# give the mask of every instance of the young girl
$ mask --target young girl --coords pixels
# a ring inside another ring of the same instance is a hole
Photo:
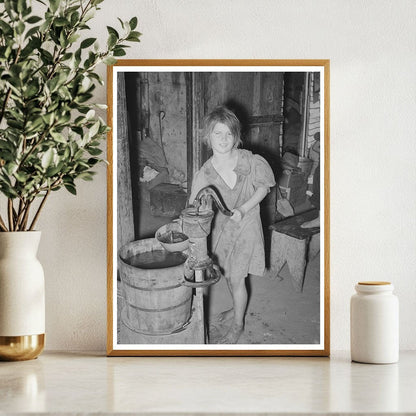
[[[247,292],[245,280],[248,274],[263,276],[265,268],[264,240],[261,221],[259,204],[264,198],[275,183],[274,175],[268,163],[261,156],[255,155],[249,151],[238,149],[241,142],[241,125],[235,114],[224,107],[218,107],[205,118],[204,140],[211,147],[213,155],[196,174],[193,180],[190,201],[192,205],[198,191],[208,185],[214,186],[219,192],[228,209],[234,213],[230,218],[218,211],[212,225],[211,241],[212,243],[211,252],[214,262],[219,265],[223,274],[226,278],[231,292],[234,308],[219,315],[218,322],[224,322],[233,317],[231,326],[226,334],[219,342],[224,343],[236,343],[244,330],[244,320],[247,304]]]

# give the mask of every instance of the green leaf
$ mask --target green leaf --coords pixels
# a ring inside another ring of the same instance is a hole
[[[112,57],[108,57],[103,60],[103,62],[104,64],[109,65],[113,65],[117,63],[117,59],[116,59]]]
[[[79,93],[88,91],[88,90],[92,84],[91,80],[87,77],[84,77],[82,80],[81,84],[81,88],[79,89]]]
[[[66,183],[65,185],[64,183],[65,188],[72,194],[75,195],[77,194],[75,186],[71,184]]]
[[[85,160],[80,160],[76,163],[78,164],[77,168],[77,172],[78,170],[79,172],[88,170],[90,167],[87,162],[83,161]]]
[[[56,126],[66,126],[66,124],[70,121],[71,115],[70,113],[66,113],[61,111],[59,118],[58,117]]]
[[[102,150],[98,148],[88,148],[88,153],[92,155],[93,156],[97,156],[101,154],[102,152]]]
[[[117,20],[118,19],[120,23],[122,28],[125,29],[125,24],[129,24],[127,22],[123,22],[118,16]]]
[[[59,6],[60,0],[50,0],[49,2],[50,6],[50,11],[51,9],[52,13],[55,13],[56,12]]]
[[[112,33],[111,32],[109,36],[107,41],[108,49],[112,50],[111,49],[117,44],[118,38],[118,37]]]
[[[56,76],[50,80],[47,84],[51,92],[53,93],[57,88],[59,80],[58,76]]]
[[[77,41],[80,37],[80,35],[75,33],[76,34],[71,35],[68,40],[68,43],[71,44]]]
[[[54,140],[59,143],[63,143],[65,144],[67,143],[67,139],[60,133],[55,131],[51,131],[50,133]]]
[[[25,0],[17,0],[17,9],[18,13],[22,13],[26,8],[27,10],[27,5]]]
[[[36,37],[32,37],[27,44],[23,49],[21,52],[20,57],[21,60],[27,62],[33,57],[34,51],[40,47],[41,43],[40,39]],[[25,37],[26,39],[27,37],[27,33]]]
[[[42,60],[45,64],[49,64],[53,62],[53,58],[52,54],[48,51],[44,49],[41,49],[40,51]]]
[[[141,34],[142,33],[136,32],[131,32],[127,38],[126,39],[127,41],[134,42],[140,42],[139,36],[140,38]]]
[[[25,36],[26,39],[32,36],[39,31],[39,26],[35,26],[33,27],[27,31],[26,35]]]
[[[24,183],[26,182],[29,177],[30,176],[22,172],[16,172],[15,171],[14,176],[19,182]]]
[[[0,28],[2,32],[6,35],[8,35],[12,34],[13,30],[11,26],[7,24],[4,20],[0,19]]]
[[[88,163],[90,167],[92,167],[97,164],[100,160],[101,159],[93,158],[89,158],[87,162]]]
[[[46,125],[52,125],[52,124],[54,120],[55,114],[52,112],[41,116]]]
[[[24,92],[24,96],[27,98],[30,98],[36,95],[38,91],[38,87],[37,84],[28,84]]]
[[[64,61],[70,60],[73,56],[73,54],[69,52],[65,53],[62,57],[61,60]]]
[[[76,100],[77,103],[81,104],[87,101],[92,98],[92,94],[82,94],[81,96],[80,94]]]
[[[4,57],[5,59],[9,59],[10,55],[12,51],[12,49],[10,45],[8,45],[4,53]]]
[[[68,44],[68,39],[66,38],[65,31],[62,30],[60,33],[59,38],[59,42],[61,47],[65,49]]]
[[[113,55],[118,57],[119,56],[125,56],[126,54],[126,53],[123,48],[116,47],[113,52]]]
[[[12,151],[16,148],[9,142],[4,140],[0,140],[0,144],[1,154],[2,155],[1,159],[5,158],[4,157],[4,150]]]
[[[73,155],[74,160],[80,159],[82,156],[84,152],[85,151],[81,148],[79,149],[75,152],[74,157]]]
[[[18,121],[11,119],[10,118],[7,122],[8,126],[11,127],[15,128],[19,130],[23,129],[23,122]]]
[[[67,3],[72,3],[71,2],[74,4],[74,6],[66,8],[65,11],[65,15],[72,15],[73,12],[76,12],[79,8],[79,0],[73,0],[70,2],[70,1],[67,0]]]
[[[83,22],[86,22],[93,18],[95,14],[95,9],[93,8],[86,13],[83,19]],[[80,28],[85,28],[90,29],[87,25],[81,25]]]
[[[89,47],[98,39],[94,38],[88,38],[84,40],[83,40],[80,45],[81,49],[84,49]]]
[[[19,21],[16,26],[15,29],[16,27],[16,33],[19,35],[23,34],[25,29],[25,25],[24,25],[23,21]]]
[[[4,167],[5,170],[9,176],[13,175],[17,170],[18,166],[17,164],[13,162],[8,162]]]
[[[26,21],[27,23],[32,24],[38,23],[38,22],[42,20],[42,18],[38,16],[30,16]]]
[[[42,118],[40,117],[36,117],[33,121],[29,121],[26,125],[25,132],[29,134],[34,132],[36,131],[40,131],[43,127],[44,123]]]
[[[104,85],[104,82],[98,74],[91,72],[89,72],[89,77],[90,79],[94,79],[98,81],[101,85]]]
[[[120,37],[117,31],[113,28],[109,26],[107,26],[107,30],[110,36],[111,34],[115,35],[116,39],[119,39]]]
[[[92,119],[93,117],[94,119],[95,114],[95,110],[91,109],[87,112],[87,113],[85,117],[88,120]]]
[[[100,127],[100,123],[98,120],[90,129],[88,133],[89,138],[91,138],[95,136],[98,132]]]
[[[80,16],[78,12],[76,11],[72,13],[70,17],[71,25],[73,28],[79,20]]]
[[[54,156],[54,148],[49,148],[43,155],[41,161],[41,165],[43,169],[47,169],[51,164],[53,162]]]
[[[66,147],[64,151],[63,158],[65,160],[69,158],[70,156],[70,148],[68,147]]]
[[[75,132],[78,136],[82,136],[83,134],[83,129],[81,127],[73,126],[72,127],[73,132]]]
[[[61,171],[62,167],[62,163],[61,162],[58,166],[54,167],[49,167],[46,171],[45,176],[51,178],[49,177],[53,177]]]
[[[10,19],[14,20],[14,18],[16,10],[16,3],[15,1],[5,0],[4,5],[7,13],[10,18]]]
[[[138,20],[137,17],[133,17],[129,22],[130,29],[133,30],[137,27]]]
[[[86,171],[81,173],[77,177],[86,181],[92,181],[93,179],[93,175],[96,173],[94,172],[90,172]]]
[[[54,26],[59,27],[70,25],[70,22],[65,18],[61,17],[57,17],[54,21]]]
[[[0,188],[1,192],[5,194],[5,196],[12,199],[18,196],[17,192],[10,186],[4,183],[0,185]]]

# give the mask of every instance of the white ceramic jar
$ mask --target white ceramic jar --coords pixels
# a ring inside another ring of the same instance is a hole
[[[357,293],[352,296],[350,305],[351,345],[351,360],[364,363],[383,364],[394,363],[398,361],[399,357],[399,310],[398,299],[393,293],[394,286],[389,282],[385,282],[370,281],[368,282],[359,282],[355,287]]]

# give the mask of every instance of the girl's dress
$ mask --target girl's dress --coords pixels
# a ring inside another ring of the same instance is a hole
[[[245,278],[248,274],[263,276],[265,269],[264,239],[260,215],[260,208],[258,204],[244,215],[243,219],[237,223],[217,210],[212,224],[211,241],[211,253],[214,261],[221,269],[224,276],[231,279],[238,279]],[[237,175],[237,181],[233,188],[229,187],[217,172],[212,164],[212,157],[208,160],[196,174],[193,181],[190,202],[192,203],[198,191],[208,185],[214,186],[219,193],[229,210],[240,207],[253,195],[258,187],[264,187],[269,188],[275,185],[274,175],[269,165],[265,159],[247,150],[238,149],[238,159],[234,171]]]

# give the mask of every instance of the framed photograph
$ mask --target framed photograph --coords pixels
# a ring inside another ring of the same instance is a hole
[[[108,68],[108,123],[111,128],[108,138],[108,322],[107,355],[116,356],[328,356],[330,343],[329,324],[329,97],[330,60],[122,60]]]

